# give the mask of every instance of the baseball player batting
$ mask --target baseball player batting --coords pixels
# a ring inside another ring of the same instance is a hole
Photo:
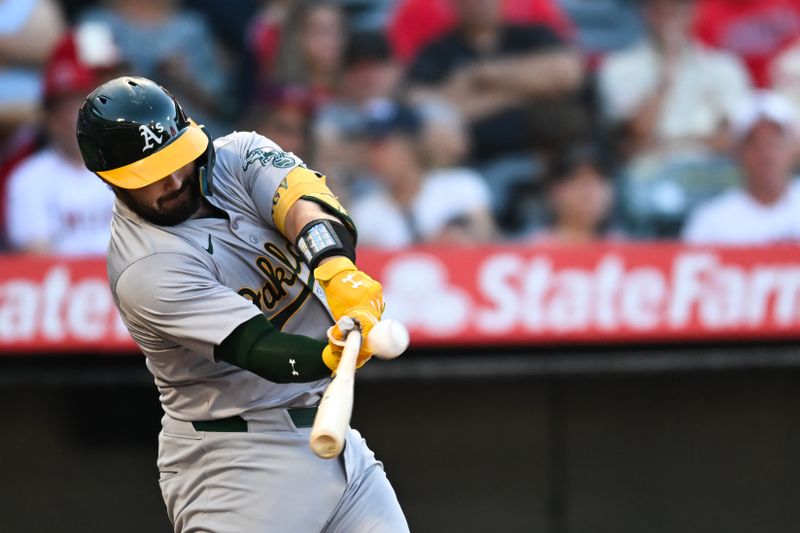
[[[340,458],[328,461],[315,456],[309,447],[309,433],[321,395],[341,357],[344,335],[335,324],[343,316],[352,317],[366,339],[384,311],[381,286],[355,266],[356,227],[326,186],[325,177],[306,168],[300,160],[257,133],[236,132],[213,141],[203,127],[190,120],[169,91],[144,78],[122,77],[103,84],[87,97],[80,110],[76,131],[85,165],[109,185],[117,196],[107,260],[110,288],[125,325],[143,352],[158,389],[164,412],[158,450],[159,484],[175,532],[408,532],[406,520],[381,465],[356,430],[349,429]],[[357,358],[361,366],[373,355],[365,339]]]

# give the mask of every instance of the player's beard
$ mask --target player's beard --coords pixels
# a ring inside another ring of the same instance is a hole
[[[157,207],[137,203],[125,189],[117,189],[116,192],[122,201],[141,218],[153,224],[161,226],[174,226],[188,219],[199,210],[202,201],[197,174],[196,170],[191,176],[187,178],[179,189],[160,198],[156,202]],[[165,204],[171,204],[168,208]],[[175,201],[175,197],[180,199]]]

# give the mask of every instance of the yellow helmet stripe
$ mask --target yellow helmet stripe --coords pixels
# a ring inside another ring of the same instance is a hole
[[[127,189],[136,189],[141,188],[160,180],[194,160],[204,153],[208,146],[209,139],[199,126],[190,119],[190,126],[178,137],[158,151],[138,161],[110,170],[97,172],[103,179],[115,186]]]

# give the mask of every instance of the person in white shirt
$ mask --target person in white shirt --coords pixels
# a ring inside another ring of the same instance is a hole
[[[729,53],[707,48],[690,36],[695,0],[646,0],[642,9],[649,31],[649,38],[634,46],[609,55],[602,64],[598,74],[599,89],[609,121],[621,132],[625,154],[632,159],[643,156],[654,158],[696,156],[723,152],[729,148],[725,120],[729,113],[749,98],[752,89],[748,74],[740,60]]]
[[[43,106],[44,126],[48,141],[46,146],[19,164],[9,176],[6,197],[6,234],[13,251],[22,252],[67,255],[105,255],[110,236],[110,226],[114,196],[111,190],[83,165],[74,131],[79,108],[86,94],[107,76],[112,74],[118,63],[113,51],[105,57],[99,57],[102,38],[83,39],[77,32],[64,38],[53,52],[46,68]],[[86,52],[92,55],[91,62],[85,59]]]
[[[430,170],[426,167],[424,153],[418,139],[422,124],[419,116],[412,108],[389,101],[379,101],[369,109],[364,131],[367,140],[366,165],[377,182],[375,187],[352,201],[350,212],[359,228],[359,245],[387,248],[397,248],[424,242],[434,242],[442,244],[473,244],[489,241],[494,234],[495,228],[491,213],[491,199],[488,187],[479,174],[467,168],[450,168]]]
[[[683,231],[684,240],[691,243],[710,244],[746,245],[800,241],[800,181],[792,180],[793,155],[799,138],[794,128],[796,111],[785,97],[771,91],[760,91],[732,117],[732,130],[738,143],[737,150],[744,177],[743,187],[729,191],[701,206],[690,217]]]

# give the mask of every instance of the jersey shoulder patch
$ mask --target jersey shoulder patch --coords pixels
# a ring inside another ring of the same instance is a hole
[[[263,167],[270,165],[276,168],[283,169],[291,168],[297,165],[298,161],[288,153],[267,146],[250,149],[245,154],[241,170],[245,171],[253,164],[258,163]]]
[[[243,172],[254,166],[271,167],[278,169],[288,169],[303,163],[300,159],[288,152],[283,151],[271,140],[255,132],[234,132],[214,141],[214,145],[217,152],[217,158],[229,171],[236,172],[231,166],[235,159]]]

